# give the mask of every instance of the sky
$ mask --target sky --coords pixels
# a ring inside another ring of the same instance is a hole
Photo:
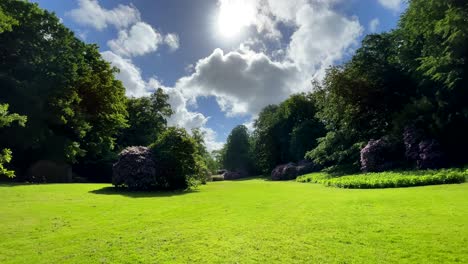
[[[342,64],[352,56],[365,35],[388,31],[396,27],[399,17],[406,7],[405,0],[152,0],[72,0],[66,1],[44,0],[33,0],[41,7],[55,13],[67,27],[74,31],[77,37],[87,43],[97,43],[104,59],[121,70],[116,77],[123,82],[128,97],[147,96],[160,87],[170,96],[169,102],[176,113],[168,119],[169,125],[178,126],[188,129],[199,128],[205,133],[205,141],[210,151],[221,148],[232,128],[242,123],[251,129],[253,122],[261,109],[270,104],[278,104],[292,94],[312,91],[311,80],[321,80],[329,66]]]

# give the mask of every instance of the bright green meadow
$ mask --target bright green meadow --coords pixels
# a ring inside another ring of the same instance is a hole
[[[117,192],[105,184],[0,185],[0,263],[468,263],[468,183],[407,188],[358,190],[325,187],[320,184],[305,184],[292,181],[284,182],[274,182],[258,179],[250,180],[213,182],[201,187],[196,191],[184,193],[135,193]]]

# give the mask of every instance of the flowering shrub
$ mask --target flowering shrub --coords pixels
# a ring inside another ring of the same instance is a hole
[[[119,155],[118,161],[113,166],[113,175],[112,182],[114,186],[121,187],[125,187],[134,190],[148,190],[157,186],[156,176],[156,165],[151,150],[146,147],[136,146],[138,147],[129,147],[123,150]]]
[[[419,156],[417,160],[417,164],[418,168],[423,169],[432,169],[439,168],[443,166],[445,162],[443,161],[445,160],[444,155],[441,150],[439,143],[435,140],[425,140],[419,143]]]
[[[271,175],[271,179],[276,181],[285,180],[292,180],[297,178],[295,177],[302,175],[315,171],[316,166],[311,162],[305,161],[300,161],[298,164],[292,163],[285,164],[279,165],[273,170],[272,171]]]
[[[421,141],[422,135],[421,131],[415,128],[415,126],[408,126],[404,128],[403,136],[403,140],[405,147],[405,155],[408,160],[416,161],[419,157],[419,142]]]
[[[394,167],[395,165],[393,154],[395,153],[394,148],[390,142],[385,138],[375,140],[370,140],[366,146],[361,150],[360,154],[361,170],[364,172],[378,172],[388,170]]]
[[[434,169],[439,168],[444,166],[445,162],[445,156],[441,149],[440,145],[437,140],[433,139],[423,139],[422,132],[413,126],[407,126],[403,133],[403,139],[405,147],[405,155],[408,160],[416,163],[417,167],[420,169]]]

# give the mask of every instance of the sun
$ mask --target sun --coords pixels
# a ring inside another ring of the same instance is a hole
[[[253,24],[255,20],[256,10],[254,3],[254,1],[248,0],[221,0],[218,16],[218,30],[223,36],[227,38],[231,38],[238,35],[244,28],[249,26]]]

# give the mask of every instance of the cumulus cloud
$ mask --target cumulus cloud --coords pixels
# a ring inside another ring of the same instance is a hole
[[[313,73],[317,76],[323,75],[325,69],[330,65],[340,60],[357,45],[357,40],[363,30],[356,17],[349,18],[340,14],[326,6],[317,6],[305,5],[300,9],[296,15],[296,22],[298,29],[292,35],[288,50],[289,57],[304,71]]]
[[[165,35],[164,41],[168,46],[171,51],[175,51],[176,50],[180,47],[179,38],[177,34],[172,33]]]
[[[205,134],[205,142],[209,151],[222,148],[222,142],[216,141],[216,132],[205,125],[209,119],[202,114],[188,110],[188,99],[184,96],[180,90],[174,88],[166,87],[159,82],[156,78],[150,78],[147,82],[142,78],[140,69],[132,63],[131,59],[125,59],[109,50],[101,53],[104,59],[109,62],[115,67],[119,68],[120,72],[116,76],[117,79],[121,81],[126,89],[126,95],[130,97],[137,97],[148,96],[158,88],[162,88],[165,93],[169,95],[169,103],[175,113],[168,119],[168,125],[181,127],[190,132],[193,128],[200,128]]]
[[[293,91],[291,89],[298,80],[298,69],[291,63],[281,63],[272,61],[268,56],[263,53],[258,53],[248,50],[230,52],[226,54],[220,49],[216,49],[210,56],[199,61],[195,67],[195,72],[190,76],[180,79],[177,83],[175,88],[181,91],[183,95],[193,100],[199,96],[214,96],[222,110],[230,115],[235,115],[256,114],[265,106],[269,104],[278,103],[288,97]]]
[[[121,30],[117,39],[111,40],[107,42],[108,45],[113,52],[122,56],[127,56],[127,57],[143,55],[157,50],[159,45],[163,42],[163,38],[160,33],[155,30],[152,26],[143,22],[139,22],[134,25],[128,30]]]
[[[179,48],[179,39],[177,35],[169,34],[165,36],[153,30],[159,37],[153,38],[153,44],[156,38],[157,45],[145,45],[139,41],[131,45],[131,38],[140,34],[132,34],[133,27],[120,34],[118,39],[108,42],[113,51],[104,52],[103,56],[122,70],[117,77],[124,82],[128,95],[141,96],[148,94],[151,90],[161,86],[170,97],[170,103],[176,113],[168,120],[169,124],[183,127],[189,131],[194,128],[202,128],[209,149],[219,148],[222,143],[216,142],[216,132],[206,126],[210,117],[189,109],[196,106],[196,99],[201,96],[213,96],[226,116],[242,115],[255,117],[263,107],[269,104],[277,104],[292,94],[310,90],[310,81],[315,78],[322,78],[327,67],[342,60],[356,48],[358,38],[362,35],[363,29],[357,18],[344,15],[333,8],[333,4],[341,0],[292,0],[288,1],[278,0],[220,0],[221,5],[224,2],[242,1],[247,5],[254,5],[255,14],[254,19],[246,19],[245,26],[254,26],[260,35],[244,41],[237,50],[227,51],[216,49],[208,56],[193,64],[185,77],[180,78],[172,88],[162,86],[156,79],[143,80],[140,71],[127,57],[135,56],[156,50],[163,42],[172,50]],[[263,40],[281,40],[280,24],[290,28],[292,32],[288,42],[280,41],[278,46],[266,45]],[[144,45],[139,54],[128,47],[134,45]]]
[[[89,26],[93,27],[98,30],[104,30],[108,25],[112,25],[118,28],[123,28],[127,27],[132,24],[140,21],[140,12],[132,5],[119,5],[115,8],[111,9],[106,9],[100,6],[97,0],[78,0],[78,8],[74,9],[67,13],[75,22],[82,25]]]
[[[193,73],[180,79],[176,84],[175,88],[192,103],[200,96],[214,96],[222,111],[229,116],[238,115],[256,116],[263,107],[269,104],[276,104],[282,101],[292,94],[310,90],[310,80],[323,77],[326,68],[343,59],[357,46],[357,40],[363,32],[363,28],[355,17],[348,17],[333,10],[331,4],[335,1],[317,0],[313,1],[301,0],[284,1],[274,0],[257,0],[257,11],[269,17],[275,26],[279,21],[290,24],[294,31],[285,49],[274,50],[268,56],[267,47],[257,39],[250,39],[241,44],[238,49],[227,53],[219,49],[214,50],[212,54],[202,59],[197,62]]]
[[[206,127],[206,123],[208,122],[209,118],[200,113],[188,110],[188,105],[186,97],[182,94],[180,90],[173,88],[161,87],[169,97],[169,102],[174,112],[174,113],[168,120],[168,125],[181,127],[185,129],[191,133],[192,129],[199,128],[204,134],[205,145],[209,151],[217,150],[222,148],[223,144],[222,142],[217,141],[216,133],[213,129]]]
[[[393,11],[400,11],[403,3],[403,0],[378,0],[380,4],[384,7]]]
[[[147,82],[142,79],[140,69],[133,64],[131,60],[123,58],[117,54],[111,51],[106,51],[101,53],[102,57],[107,61],[111,63],[112,66],[117,67],[120,71],[116,76],[123,84],[126,89],[126,95],[132,97],[139,97],[146,96],[150,94],[150,87]]]
[[[132,5],[119,5],[112,9],[106,9],[101,6],[97,0],[78,0],[78,8],[74,9],[67,13],[76,23],[86,26],[90,26],[98,30],[102,30],[111,25],[119,29],[118,37],[107,42],[110,49],[116,54],[127,57],[139,56],[156,51],[161,44],[165,44],[169,46],[170,51],[176,51],[180,46],[178,34],[171,33],[164,36],[150,25],[141,21],[140,13],[138,9]]]
[[[380,22],[378,18],[375,18],[371,20],[369,24],[369,30],[371,33],[375,33],[380,24]]]

